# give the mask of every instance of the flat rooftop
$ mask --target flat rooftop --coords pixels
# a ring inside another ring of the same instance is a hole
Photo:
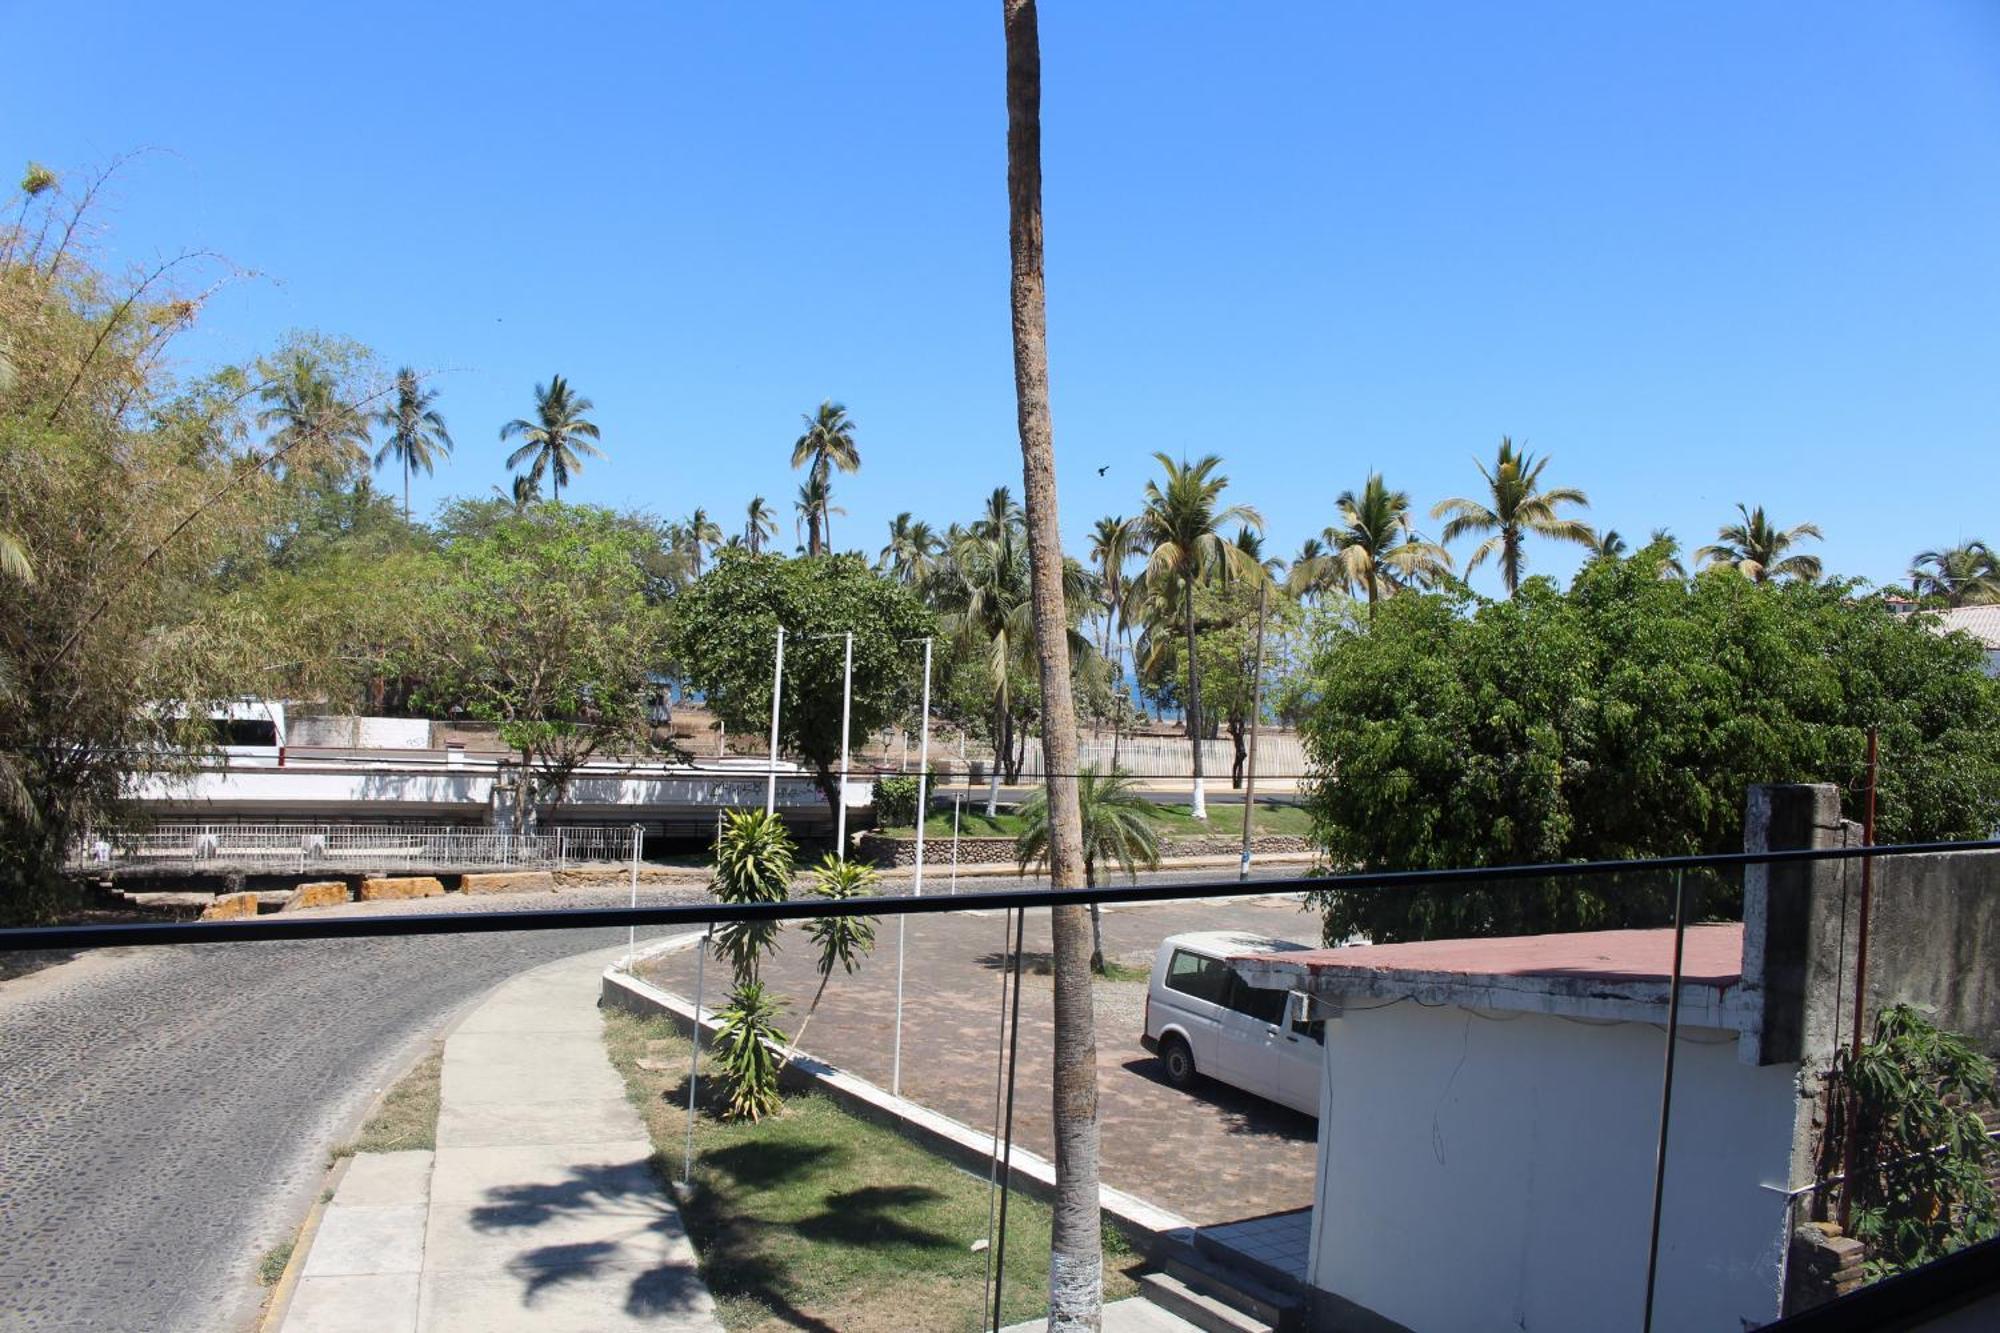
[[[1652,1021],[1663,1019],[1672,972],[1673,930],[1663,928],[1448,940],[1233,955],[1229,961],[1253,985],[1302,991],[1335,1003],[1348,998],[1408,998],[1500,1008]],[[1723,1027],[1725,999],[1738,988],[1742,974],[1743,926],[1739,923],[1693,926],[1686,929],[1681,998],[1683,1020]]]

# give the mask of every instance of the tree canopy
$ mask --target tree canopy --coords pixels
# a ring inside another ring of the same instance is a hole
[[[1885,842],[1984,836],[2000,822],[2000,683],[1984,676],[1977,645],[1895,616],[1878,600],[1832,585],[1757,583],[1721,571],[1689,581],[1659,577],[1661,551],[1650,546],[1628,558],[1590,561],[1566,594],[1544,579],[1528,580],[1510,602],[1475,602],[1463,596],[1399,596],[1382,603],[1371,631],[1334,630],[1320,644],[1309,670],[1305,745],[1322,779],[1308,795],[1319,840],[1339,867],[1417,869],[1639,857],[1740,850],[1745,789],[1760,782],[1835,782],[1854,803],[1863,785],[1866,727],[1880,726],[1879,838]],[[1626,897],[1567,887],[1514,894],[1325,894],[1329,939],[1361,932],[1376,940],[1611,925],[1658,908],[1659,893]]]
[[[787,632],[781,706],[780,747],[811,767],[819,789],[831,807],[838,799],[844,632],[854,632],[851,734],[855,741],[906,714],[919,701],[922,637],[939,633],[936,617],[904,586],[871,570],[859,555],[793,558],[725,548],[712,568],[676,598],[670,644],[684,679],[729,726],[760,734],[769,724],[775,633],[781,624]]]

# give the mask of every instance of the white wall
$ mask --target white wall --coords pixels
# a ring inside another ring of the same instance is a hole
[[[290,721],[288,745],[364,749],[429,749],[431,744],[431,723],[424,719],[326,715],[292,717]]]
[[[1533,1013],[1511,1015],[1402,1002],[1370,1010],[1358,1005],[1328,1024],[1312,1281],[1421,1333],[1456,1330],[1588,1331],[1638,1328],[1643,1308],[1664,1032],[1646,1023],[1591,1025]],[[1684,1028],[1677,1060],[1655,1328],[1736,1330],[1777,1317],[1785,1209],[1782,1195],[1758,1186],[1786,1182],[1796,1067],[1739,1065],[1734,1033]]]

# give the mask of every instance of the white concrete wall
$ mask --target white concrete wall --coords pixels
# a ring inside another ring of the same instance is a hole
[[[1328,1023],[1312,1282],[1423,1333],[1493,1329],[1590,1333],[1639,1327],[1643,1308],[1664,1032],[1640,1022],[1592,1025],[1536,1014],[1503,1015],[1403,1002],[1367,1010],[1358,1005]],[[1783,1195],[1759,1187],[1786,1181],[1796,1067],[1740,1065],[1734,1033],[1685,1028],[1677,1059],[1655,1328],[1736,1330],[1774,1319],[1778,1312],[1785,1211]]]
[[[363,749],[394,749],[425,750],[431,746],[431,723],[424,719],[348,716],[300,716],[291,719],[287,740],[289,745]]]

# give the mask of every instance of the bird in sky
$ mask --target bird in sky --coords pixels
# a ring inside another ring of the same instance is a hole
[[[1098,467],[1097,474],[1101,477],[1105,476],[1109,469],[1110,464]]]

